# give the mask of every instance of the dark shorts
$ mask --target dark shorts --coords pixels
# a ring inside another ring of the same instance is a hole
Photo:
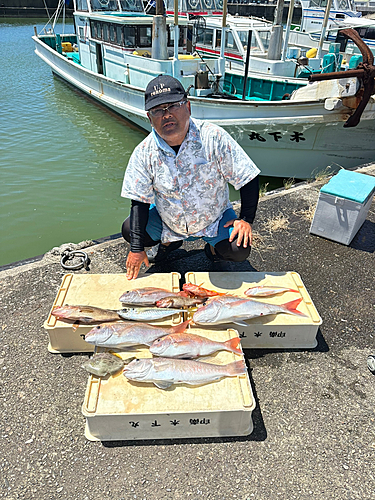
[[[219,242],[223,240],[228,240],[233,229],[233,226],[227,227],[223,226],[230,220],[238,218],[236,214],[232,208],[228,208],[224,213],[219,223],[218,231],[216,237],[208,237],[204,236],[200,237],[195,237],[191,236],[184,241],[193,241],[198,239],[202,239],[210,244],[210,245],[215,246]],[[162,232],[162,221],[159,214],[154,205],[150,205],[148,224],[147,222],[146,230],[149,236],[155,241],[160,241]]]

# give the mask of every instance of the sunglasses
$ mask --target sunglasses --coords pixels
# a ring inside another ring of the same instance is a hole
[[[186,103],[188,101],[184,100],[183,100],[176,103],[171,104],[168,106],[163,108],[153,109],[149,110],[149,114],[154,118],[158,118],[163,117],[165,113],[169,112],[170,113],[174,113],[178,111],[182,105]]]

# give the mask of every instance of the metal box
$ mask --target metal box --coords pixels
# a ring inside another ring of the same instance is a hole
[[[156,273],[149,276],[129,281],[124,274],[66,274],[63,278],[62,282],[50,312],[44,326],[49,336],[48,350],[53,353],[94,352],[94,346],[84,341],[84,337],[87,332],[92,329],[94,325],[80,325],[75,330],[72,324],[57,320],[51,313],[54,307],[66,304],[73,305],[88,305],[110,309],[121,309],[122,305],[119,299],[122,293],[128,290],[150,286],[165,288],[174,292],[179,292],[179,273],[161,274]],[[179,314],[163,321],[151,322],[151,324],[164,325],[179,324],[183,316]]]
[[[232,272],[212,273],[202,272],[198,273],[188,272],[185,276],[186,281],[211,289],[245,298],[244,292],[250,287],[264,285],[270,286],[274,285],[298,290],[298,293],[288,292],[271,297],[254,298],[254,300],[277,304],[282,304],[301,297],[302,300],[298,307],[299,311],[307,315],[307,317],[300,317],[283,313],[255,318],[246,321],[249,327],[243,327],[231,323],[209,327],[216,329],[235,328],[239,331],[242,347],[251,349],[258,348],[269,349],[292,348],[314,348],[317,344],[316,335],[322,321],[298,273],[294,272],[282,272],[276,273],[252,272],[230,273]]]
[[[310,233],[347,245],[349,245],[356,234],[364,222],[372,202],[375,186],[375,178],[361,173],[344,170],[340,170],[326,185],[321,188],[313,220],[310,229]]]
[[[219,381],[199,386],[190,386],[186,384],[177,384],[164,391],[153,384],[128,381],[121,371],[113,376],[101,377],[90,375],[82,408],[82,412],[86,419],[85,436],[92,441],[171,439],[234,436],[242,436],[250,434],[253,430],[252,413],[255,407],[255,402],[247,372],[242,376],[224,378]],[[212,331],[192,328],[188,331],[220,341],[226,341],[239,335],[235,330]],[[225,364],[241,359],[240,356],[229,352],[221,351],[209,357],[205,357],[203,361],[218,364]],[[148,348],[138,348],[136,357],[152,357]],[[111,350],[120,354],[123,359],[134,356],[134,350],[119,351]],[[99,348],[97,352],[104,352]]]

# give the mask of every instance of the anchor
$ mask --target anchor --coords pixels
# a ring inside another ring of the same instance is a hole
[[[370,98],[374,91],[375,66],[373,65],[374,59],[372,52],[359,36],[358,32],[351,28],[340,30],[340,33],[353,41],[357,46],[362,54],[363,60],[356,69],[344,71],[322,74],[310,75],[308,79],[312,82],[335,79],[356,77],[363,81],[363,91],[361,99],[355,111],[348,119],[343,126],[346,128],[350,127],[354,127],[358,125],[363,112]]]

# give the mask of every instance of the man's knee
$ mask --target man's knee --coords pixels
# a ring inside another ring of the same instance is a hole
[[[215,245],[215,251],[222,260],[236,262],[242,262],[246,260],[250,255],[251,247],[249,246],[245,248],[241,245],[242,246],[237,246],[236,240],[229,242],[229,240],[223,240]]]
[[[121,230],[123,238],[128,242],[130,243],[130,217],[129,217],[123,222],[122,226],[122,230]]]

